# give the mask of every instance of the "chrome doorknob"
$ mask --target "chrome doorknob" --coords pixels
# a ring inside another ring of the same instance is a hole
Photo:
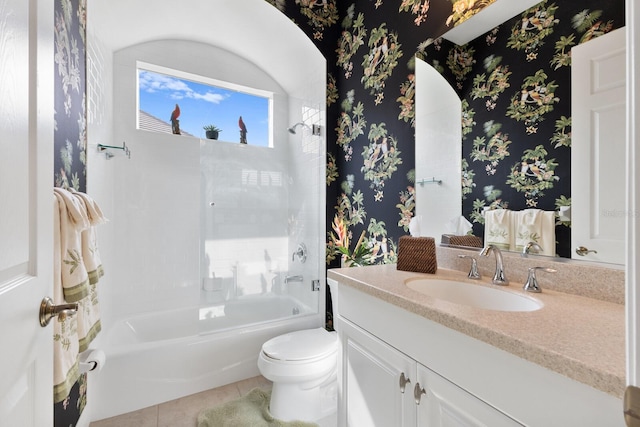
[[[62,321],[66,315],[75,315],[78,309],[78,303],[55,305],[53,304],[53,300],[48,297],[44,297],[40,305],[39,314],[39,319],[41,327],[46,327],[49,323],[52,318],[56,316]]]
[[[576,248],[576,253],[581,256],[584,256],[588,254],[589,253],[596,253],[597,255],[597,251],[595,250],[591,250],[583,246],[580,246]]]

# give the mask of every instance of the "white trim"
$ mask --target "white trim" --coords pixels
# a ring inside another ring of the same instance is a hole
[[[636,385],[640,384],[637,359],[640,354],[638,339],[638,310],[640,303],[637,287],[637,273],[636,269],[639,251],[638,232],[640,228],[640,215],[637,215],[640,198],[639,188],[636,184],[640,170],[639,159],[636,153],[636,146],[637,134],[635,124],[640,117],[640,113],[637,107],[640,96],[637,92],[637,73],[636,60],[640,47],[640,39],[635,25],[640,15],[640,9],[636,7],[636,0],[626,0],[627,55],[627,175],[627,208],[626,233],[627,237],[626,252],[626,317],[627,333],[626,345],[627,363],[627,384]]]

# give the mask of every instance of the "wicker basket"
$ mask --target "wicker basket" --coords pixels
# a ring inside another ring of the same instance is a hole
[[[454,246],[472,247],[483,248],[483,242],[481,238],[477,236],[471,235],[451,235],[448,240],[448,244]]]
[[[403,236],[399,238],[398,247],[398,252],[397,269],[400,270],[417,272],[435,274],[437,270],[437,265],[435,239],[431,237],[419,237]]]

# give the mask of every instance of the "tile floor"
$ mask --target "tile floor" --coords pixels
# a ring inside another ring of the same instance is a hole
[[[255,387],[259,387],[265,390],[271,389],[272,383],[262,376],[258,376],[214,389],[195,394],[133,412],[91,423],[89,427],[196,427],[197,416],[201,410],[222,404],[242,396]]]

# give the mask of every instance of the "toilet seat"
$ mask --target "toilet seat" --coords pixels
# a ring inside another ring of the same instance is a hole
[[[317,329],[302,330],[289,333],[275,337],[263,344],[262,349],[263,355],[275,361],[290,362],[307,362],[324,358],[336,352],[338,344],[336,333],[329,332],[323,328],[315,328]]]

